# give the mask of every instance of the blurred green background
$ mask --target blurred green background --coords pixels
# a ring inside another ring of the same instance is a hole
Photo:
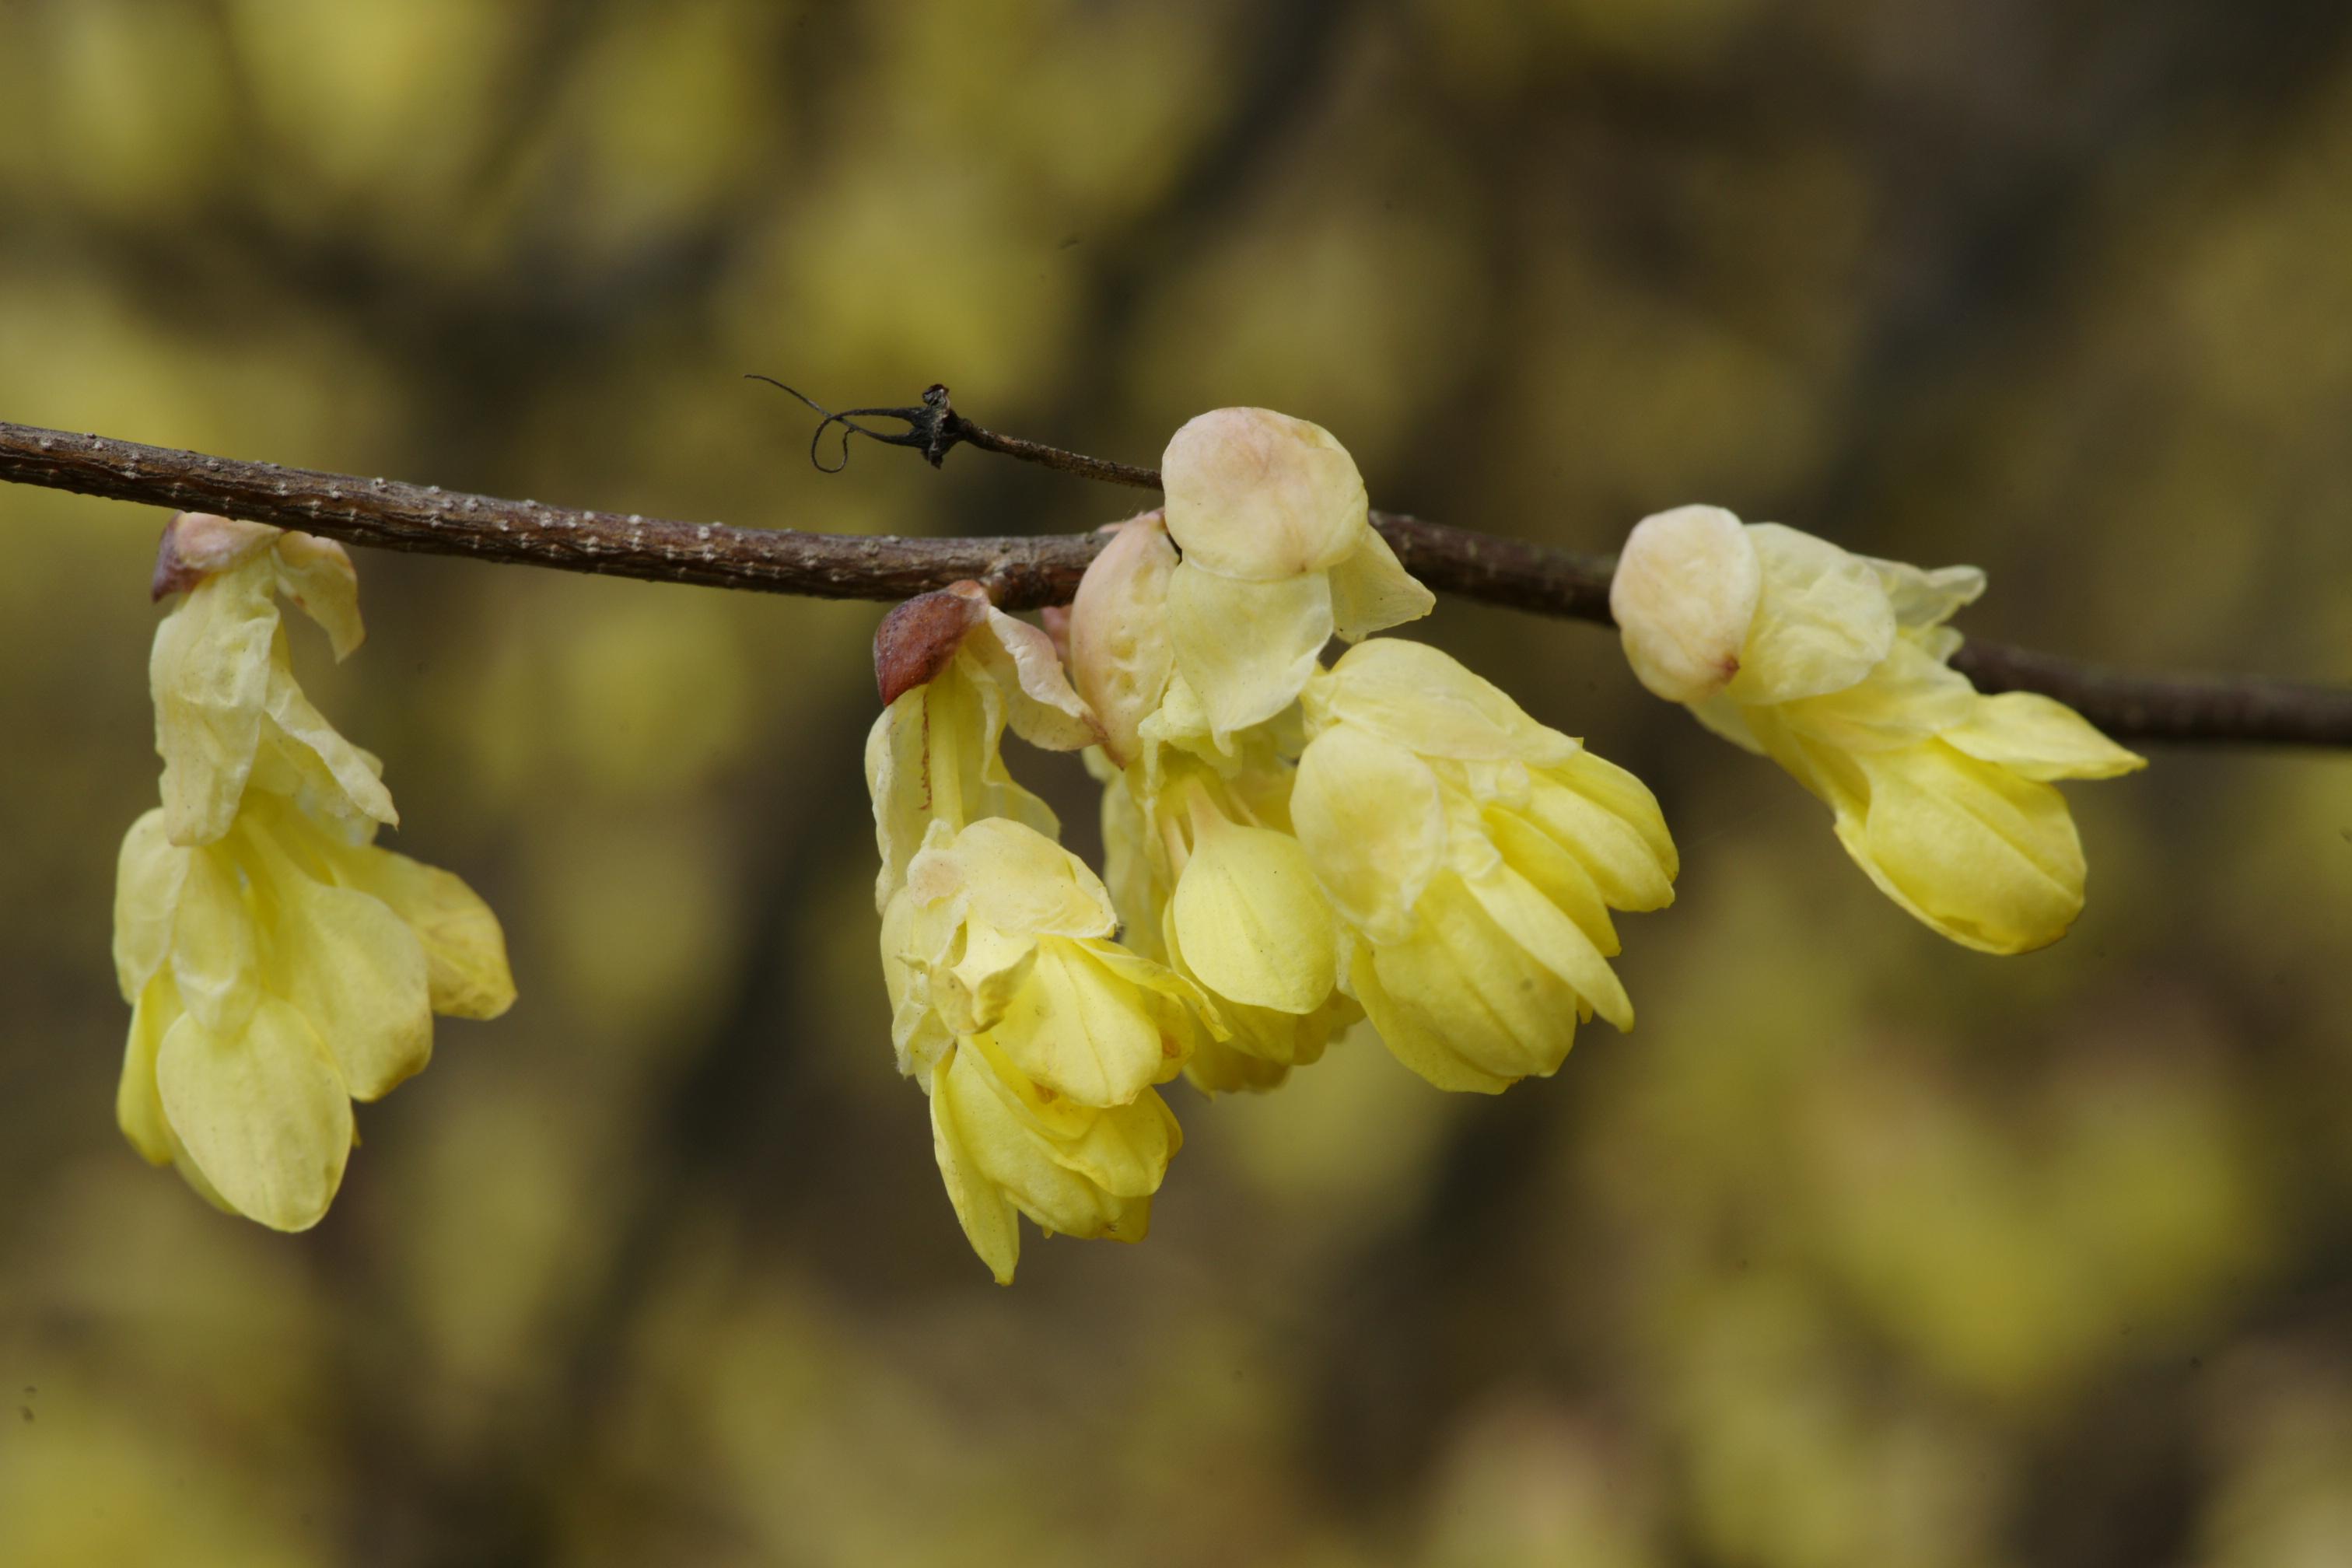
[[[891,1068],[859,763],[878,609],[362,553],[369,645],[344,668],[297,632],[301,679],[348,735],[386,756],[407,851],[466,875],[505,917],[523,1002],[494,1025],[442,1022],[436,1066],[376,1108],[333,1215],[299,1239],[219,1216],[121,1142],[110,1107],[124,1022],[107,958],[115,844],[154,794],[145,668],[155,512],[16,488],[0,505],[0,1564],[1144,1564],[2341,1565],[2352,1542],[2352,758],[2168,750],[2142,777],[2071,792],[2095,869],[2087,915],[2055,950],[1999,962],[1941,942],[1874,893],[1795,784],[1643,695],[1602,632],[1449,602],[1421,629],[1657,787],[1685,854],[1679,906],[1624,922],[1637,1033],[1591,1029],[1561,1075],[1493,1101],[1440,1096],[1358,1039],[1267,1100],[1171,1096],[1189,1134],[1143,1247],[1033,1242],[1007,1291],[965,1249],[933,1169],[922,1096]],[[960,452],[943,472],[872,447],[831,479],[806,462],[807,416],[740,372],[774,373],[835,404],[907,401],[935,378],[987,424],[1139,462],[1203,407],[1265,403],[1334,429],[1386,508],[1601,550],[1647,510],[1703,499],[1880,553],[1990,569],[1966,630],[2125,663],[2352,679],[2352,10],[2336,0],[1565,0],[1557,4],[770,4],[13,0],[0,6],[0,416],[232,455],[663,516],[862,531],[991,532],[1090,527],[1136,498]],[[1091,792],[1071,758],[1016,757],[1090,852]]]

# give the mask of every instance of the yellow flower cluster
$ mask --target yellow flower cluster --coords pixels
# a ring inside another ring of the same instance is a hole
[[[351,1101],[375,1100],[425,1066],[432,1049],[432,1014],[495,1017],[514,997],[497,918],[457,878],[374,846],[375,830],[397,820],[377,759],[343,740],[295,684],[277,599],[283,595],[324,627],[339,659],[362,640],[354,570],[340,546],[306,534],[183,513],[165,531],[156,591],[184,595],[159,627],[151,660],[163,803],[134,823],[121,848],[113,951],[122,995],[134,1008],[118,1096],[118,1119],[131,1143],[154,1164],[171,1163],[212,1203],[279,1230],[303,1230],[327,1212],[355,1141]]]
[[[1044,749],[1074,750],[1101,739],[1100,726],[1069,683],[1046,634],[994,609],[971,584],[901,605],[877,640],[887,705],[868,736],[866,771],[884,868],[876,890],[898,1067],[929,1095],[935,1153],[951,1202],[971,1245],[1002,1283],[1011,1281],[1019,1256],[1018,1213],[1050,1233],[1140,1240],[1180,1131],[1154,1086],[1177,1075],[1213,1018],[1197,990],[1171,972],[1116,942],[1117,917],[1100,879],[1055,841],[1059,826],[1049,808],[1009,777],[999,750],[1005,725]]]
[[[937,1159],[965,1233],[1002,1282],[1014,1271],[1017,1212],[1050,1232],[1139,1239],[1179,1134],[1156,1086],[1182,1072],[1203,1091],[1273,1088],[1367,1015],[1401,1061],[1442,1088],[1491,1091],[1559,1068],[1580,1021],[1598,1014],[1628,1027],[1633,1010],[1607,960],[1619,951],[1609,912],[1670,902],[1675,855],[1654,802],[1640,783],[1529,718],[1498,690],[1432,647],[1366,636],[1428,613],[1433,602],[1371,527],[1362,480],[1343,448],[1320,428],[1260,409],[1202,415],[1176,434],[1163,459],[1166,508],[1119,525],[1086,575],[1064,624],[1070,680],[1042,632],[992,609],[973,584],[901,605],[877,641],[887,704],[866,752],[881,856],[882,950],[900,1068],[929,1090]],[[1104,787],[1105,879],[1059,848],[1051,815],[1004,771],[998,747],[1005,726],[1049,750],[1079,750]],[[1360,645],[1327,671],[1320,658],[1333,635]]]
[[[1670,905],[1679,857],[1652,792],[1434,647],[1377,633],[1429,613],[1433,602],[1373,529],[1360,475],[1327,431],[1265,409],[1223,409],[1187,423],[1163,455],[1164,508],[1113,526],[1068,607],[1039,629],[998,612],[971,583],[902,605],[877,637],[885,704],[866,753],[881,858],[882,950],[900,1068],[929,1092],[937,1160],[967,1237],[1002,1282],[1015,1270],[1018,1214],[1051,1232],[1139,1239],[1180,1136],[1158,1087],[1181,1073],[1203,1092],[1273,1089],[1365,1021],[1399,1061],[1440,1089],[1492,1093],[1559,1068],[1584,1021],[1633,1026],[1613,916]],[[1798,531],[1694,506],[1643,521],[1621,556],[1611,603],[1638,678],[1743,746],[1772,756],[1832,806],[1847,850],[1902,908],[1961,943],[2011,953],[2057,939],[2082,907],[2084,857],[2054,778],[2110,776],[2142,765],[2062,705],[2037,695],[1982,695],[1948,664],[1960,639],[1944,623],[1984,588],[1974,568],[1927,570],[1856,556]],[[1053,814],[1009,776],[1000,752],[1006,727],[1046,750],[1080,750],[1102,793],[1103,878],[1058,846]],[[1332,637],[1355,645],[1325,667]]]
[[[2051,780],[2116,777],[2146,764],[2052,698],[2023,692],[1984,696],[1948,663],[1962,640],[1945,622],[1984,591],[1984,574],[1970,566],[1930,570],[1861,556],[1780,524],[1746,524],[1719,508],[1689,506],[1645,519],[1630,535],[1612,584],[1612,605],[1633,669],[1656,695],[1687,705],[1705,725],[1746,749],[1769,756],[1832,809],[1838,840],[1874,883],[1903,909],[1952,941],[1991,953],[2021,953],[2060,939],[2084,907],[2086,866],[2071,813]]]

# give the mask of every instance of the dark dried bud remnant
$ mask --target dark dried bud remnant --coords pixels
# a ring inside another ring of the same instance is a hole
[[[985,622],[990,601],[978,584],[968,581],[911,598],[890,610],[877,628],[875,640],[875,668],[881,701],[887,708],[901,693],[929,681],[948,664],[971,631]]]

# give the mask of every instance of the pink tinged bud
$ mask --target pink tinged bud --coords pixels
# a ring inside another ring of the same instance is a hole
[[[1611,589],[1611,604],[1629,662],[1642,683],[1658,697],[1682,703],[1700,703],[1724,688],[1740,670],[1740,655],[1757,610],[1763,575],[1755,547],[1737,517],[1722,508],[1692,505],[1653,515],[1634,527],[1620,557]]]
[[[1217,575],[1254,582],[1278,582],[1338,566],[1362,546],[1369,529],[1368,501],[1362,479],[1350,456],[1327,430],[1272,410],[1243,407],[1214,410],[1192,418],[1174,435],[1162,456],[1167,528],[1189,562]]]
[[[169,595],[192,589],[205,577],[232,567],[267,547],[281,531],[272,526],[230,520],[215,514],[179,512],[171,519],[163,532],[151,588],[152,598],[159,601]]]
[[[893,608],[883,619],[875,637],[875,668],[881,700],[886,709],[904,692],[929,682],[947,666],[971,631],[987,621],[989,605],[985,593],[977,583],[964,582],[943,590],[920,595]]]
[[[1103,726],[1105,752],[1122,768],[1139,754],[1139,726],[1157,709],[1170,679],[1173,657],[1166,615],[1167,588],[1178,562],[1160,513],[1155,510],[1110,529],[1111,542],[1085,573],[1069,612],[1068,656],[1076,688]]]

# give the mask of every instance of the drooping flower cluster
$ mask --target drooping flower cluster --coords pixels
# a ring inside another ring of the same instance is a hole
[[[1368,636],[1426,614],[1434,603],[1371,527],[1363,483],[1343,448],[1320,428],[1260,409],[1202,415],[1175,435],[1162,462],[1166,508],[1120,524],[1088,572],[1063,624],[1073,685],[1044,633],[992,608],[975,584],[909,602],[886,621],[877,650],[887,707],[866,752],[881,856],[882,950],[901,1068],[928,1088],[940,1167],[968,1237],[1002,1282],[1014,1270],[1016,1211],[1049,1231],[1138,1239],[1179,1135],[1156,1086],[1181,1071],[1204,1091],[1272,1088],[1367,1016],[1399,1059],[1440,1088],[1492,1091],[1560,1066],[1578,1023],[1596,1014],[1630,1027],[1633,1008],[1607,961],[1619,951],[1609,911],[1657,909],[1671,900],[1675,853],[1650,793],[1434,648]],[[1103,786],[1104,881],[1055,845],[1052,816],[1005,773],[998,748],[1005,725],[1047,750],[1080,749]],[[1333,635],[1360,645],[1327,670],[1320,658]]]
[[[1203,1031],[1223,1027],[1194,986],[1113,940],[1118,921],[1101,880],[1059,845],[1053,812],[1009,777],[999,749],[1005,726],[1045,750],[1073,750],[1101,739],[1100,726],[1069,683],[1047,635],[992,607],[977,584],[962,584],[900,605],[877,638],[886,707],[868,737],[866,763],[883,866],[876,891],[898,1067],[929,1095],[935,1155],[965,1235],[1001,1282],[1012,1279],[1019,1251],[1016,1212],[1050,1232],[1139,1240],[1148,1227],[1150,1201],[1181,1138],[1155,1086],[1180,1072]]]
[[[199,514],[179,514],[165,531],[155,593],[184,595],[158,629],[150,665],[163,773],[161,805],[135,822],[121,845],[113,950],[122,996],[134,1007],[118,1097],[118,1118],[127,1138],[152,1163],[170,1163],[214,1204],[282,1231],[306,1229],[327,1212],[355,1141],[352,1100],[374,1100],[425,1067],[431,1054],[433,1014],[495,1017],[514,997],[497,918],[457,877],[374,846],[376,829],[397,822],[378,760],[342,739],[296,684],[277,598],[291,601],[325,629],[339,659],[362,638],[353,567],[340,545],[310,536]]]
[[[1838,839],[1874,882],[1903,909],[1954,942],[1993,953],[2020,953],[2059,940],[2084,907],[2085,863],[2073,817],[2051,780],[2111,778],[2146,765],[2063,704],[2035,693],[1981,694],[1948,663],[1962,640],[1945,622],[1984,591],[1984,575],[1973,567],[1922,568],[1860,556],[1780,524],[1743,524],[1721,508],[1689,506],[1647,518],[1633,530],[1621,558],[1610,600],[1633,670],[1654,694],[1683,704],[1717,734],[1771,758],[1832,809]]]

